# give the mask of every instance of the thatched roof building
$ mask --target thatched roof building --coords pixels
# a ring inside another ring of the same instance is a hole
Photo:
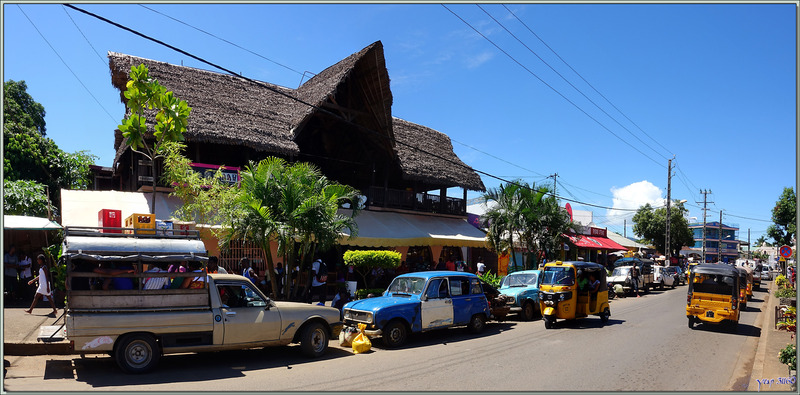
[[[187,101],[192,110],[185,138],[188,147],[187,154],[196,162],[243,166],[250,160],[258,160],[267,156],[276,156],[315,163],[332,179],[363,190],[376,186],[405,190],[424,191],[454,187],[480,191],[486,190],[478,174],[456,156],[449,138],[444,134],[427,127],[393,117],[391,113],[392,97],[382,44],[379,40],[321,72],[296,89],[260,82],[256,83],[234,76],[111,52],[109,56],[112,84],[119,89],[122,101],[131,66],[143,63],[149,68],[150,74],[179,98]],[[136,162],[130,149],[124,143],[120,132],[116,130],[114,171],[131,185],[136,179]]]

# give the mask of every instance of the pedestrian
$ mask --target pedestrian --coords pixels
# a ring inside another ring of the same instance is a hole
[[[283,289],[285,285],[284,280],[285,282],[285,271],[282,262],[278,261],[276,264],[274,271],[275,271],[276,282],[276,286],[278,291],[278,295],[282,297]]]
[[[50,271],[44,256],[43,254],[39,254],[37,258],[37,263],[39,267],[39,275],[29,281],[29,285],[38,280],[38,287],[30,308],[25,313],[31,314],[33,309],[38,303],[41,300],[46,296],[53,310],[53,316],[57,315],[58,311],[55,305],[52,295],[51,290]]]
[[[639,292],[639,270],[635,262],[630,271],[631,280],[632,286],[634,289],[637,297],[640,297]]]
[[[313,297],[315,294],[319,296],[319,301],[318,305],[324,306],[326,299],[327,270],[326,264],[317,256],[312,265],[312,281],[311,288],[308,294],[307,301],[308,304],[312,303]]]
[[[249,258],[245,257],[240,259],[240,265],[242,268],[242,276],[247,277],[254,285],[258,286],[259,282],[259,278],[255,271],[251,266]]]
[[[445,263],[443,258],[440,257],[436,266],[435,265],[435,270],[446,270],[446,263]]]
[[[222,267],[218,265],[218,257],[216,256],[210,256],[208,260],[208,264],[207,265],[208,269],[208,273],[228,274],[228,272]]]
[[[19,259],[16,250],[15,245],[12,244],[9,248],[8,252],[5,253],[4,258],[4,292],[5,296],[13,300],[17,297],[15,287],[18,280],[18,269]]]
[[[476,267],[478,275],[482,275],[485,274],[486,270],[486,266],[483,262],[483,260],[481,256],[480,258],[479,256],[477,265]]]
[[[32,271],[32,261],[29,255],[23,253],[19,262],[19,273],[18,294],[22,299],[26,299],[31,297],[31,288],[27,283],[33,278]]]
[[[445,264],[446,270],[451,271],[455,271],[455,267],[454,258],[453,256],[450,256],[448,260],[447,260]]]

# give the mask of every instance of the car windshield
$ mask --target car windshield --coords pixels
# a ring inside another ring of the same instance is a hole
[[[614,269],[611,275],[612,276],[627,276],[631,268],[632,267],[619,267]]]
[[[536,273],[520,273],[518,274],[511,274],[505,277],[502,281],[500,286],[501,288],[510,287],[521,287],[531,285],[537,285],[537,277],[538,277]]]
[[[394,279],[387,290],[388,293],[420,294],[424,288],[425,282],[425,278],[415,277],[399,277]]]
[[[574,285],[574,273],[571,267],[547,266],[544,270],[542,274],[542,284],[553,285]]]

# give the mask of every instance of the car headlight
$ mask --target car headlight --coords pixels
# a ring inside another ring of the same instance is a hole
[[[512,295],[505,295],[507,299],[507,304],[515,304],[516,302],[516,297]]]

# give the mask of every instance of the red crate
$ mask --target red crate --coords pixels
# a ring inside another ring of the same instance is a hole
[[[122,217],[121,210],[109,209],[101,209],[98,213],[98,227],[105,227],[122,228]],[[122,230],[116,229],[101,229],[101,233],[122,233]]]

